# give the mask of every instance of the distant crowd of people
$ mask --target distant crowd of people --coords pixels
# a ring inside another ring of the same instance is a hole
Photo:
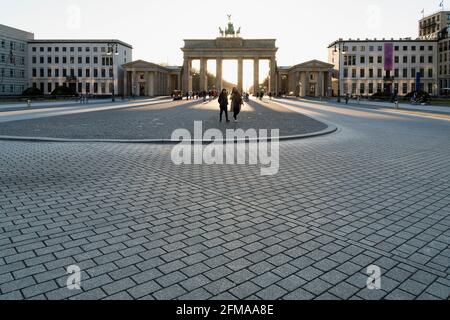
[[[184,93],[184,98],[187,100],[202,100],[205,102],[209,101],[210,102],[213,100],[218,99],[220,110],[220,122],[224,121],[223,120],[223,116],[225,113],[225,119],[227,123],[231,122],[229,118],[228,111],[233,114],[233,119],[236,123],[238,117],[245,102],[249,102],[250,98],[250,94],[247,92],[240,93],[235,86],[232,90],[231,94],[226,90],[228,89],[223,89],[219,94],[217,90],[201,91],[188,91]],[[267,95],[271,100],[275,97],[281,97],[284,93],[280,91],[278,94],[274,94],[271,92],[260,91],[253,94],[257,99],[262,100]],[[231,105],[230,109],[228,110],[228,105]],[[181,100],[181,93],[180,98]]]

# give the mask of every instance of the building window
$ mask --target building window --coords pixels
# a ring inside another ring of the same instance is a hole
[[[78,57],[78,64],[82,64],[82,57]]]
[[[80,69],[82,68],[78,69],[78,77],[82,77],[82,69]]]
[[[428,69],[428,77],[431,78],[433,77],[433,69],[429,68],[431,69]]]
[[[32,63],[35,64],[37,63],[37,58],[38,57],[34,56],[32,58]],[[4,63],[5,62],[4,59],[5,58],[3,54],[2,57],[2,62]]]
[[[374,92],[374,84],[373,83],[369,83],[369,94],[373,94]]]
[[[428,93],[431,94],[433,93],[433,84],[432,83],[428,83]]]
[[[44,64],[44,57],[40,57],[40,64]]]
[[[52,63],[52,57],[47,57],[47,63],[50,64]]]
[[[59,77],[60,76],[59,69],[58,67],[56,70],[55,68],[55,77]]]
[[[59,64],[60,60],[60,58],[59,57],[55,57],[55,64]]]
[[[75,58],[74,57],[70,57],[70,64],[74,64],[75,62]]]
[[[47,86],[47,90],[48,94],[51,94],[52,92],[52,83],[48,83]]]
[[[47,76],[50,77],[52,77],[52,69],[50,68],[48,68],[47,72]]]
[[[94,93],[98,93],[98,83],[94,83],[94,90],[93,88],[94,92]]]
[[[62,60],[63,64],[67,64],[67,57],[65,56],[63,56]]]
[[[416,76],[416,70],[417,69],[413,68],[411,70],[411,78],[415,78]]]
[[[93,64],[98,64],[98,57],[94,57],[93,62],[95,63]]]
[[[82,93],[82,83],[78,83],[78,92],[81,93]]]
[[[360,69],[360,78],[365,78],[365,69]]]
[[[88,78],[90,77],[90,69],[86,69],[85,71],[87,79]]]
[[[103,69],[101,71],[101,77],[104,78],[106,77],[106,71],[107,70]]]
[[[406,56],[403,57],[403,62],[404,64],[408,63],[408,57]]]
[[[106,93],[106,84],[105,83],[101,83],[101,93],[104,94]]]
[[[369,78],[373,78],[374,76],[374,70],[373,69],[369,69]]]
[[[42,67],[40,70],[40,77],[44,77],[44,70]]]
[[[360,85],[360,95],[364,95],[365,93],[365,85],[366,84],[362,83]]]
[[[98,78],[98,69],[96,68],[94,68],[94,77],[97,78]]]
[[[90,83],[86,83],[85,85],[86,89],[85,89],[87,94],[91,93],[90,92]]]
[[[62,71],[63,69],[63,77],[67,77],[67,69],[63,68]]]
[[[37,72],[36,68],[33,68],[32,71],[32,77],[37,77]],[[2,74],[4,70],[2,68]]]
[[[377,63],[381,64],[383,61],[382,56],[378,56],[377,59]]]
[[[377,77],[380,78],[382,77],[382,69],[378,69],[377,72]]]
[[[403,87],[402,90],[403,94],[407,94],[408,92],[408,87],[407,83],[403,83]]]
[[[415,64],[416,62],[416,56],[411,56],[411,63]]]
[[[86,63],[86,64],[90,64],[90,57],[86,57],[86,61],[85,59]]]

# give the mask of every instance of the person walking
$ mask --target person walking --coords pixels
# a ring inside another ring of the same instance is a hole
[[[345,100],[347,106],[350,98],[348,92],[345,97]]]
[[[239,114],[241,110],[241,108],[243,104],[243,100],[241,95],[236,88],[233,88],[231,96],[231,98],[230,98],[232,102],[231,104],[233,109],[233,117],[235,122],[237,122],[237,117]]]
[[[227,108],[228,106],[228,93],[226,89],[223,89],[219,97],[219,100],[218,100],[220,107],[220,122],[222,122],[223,117],[223,113],[225,113],[226,118],[226,122],[229,123],[230,121],[228,117],[228,112]]]

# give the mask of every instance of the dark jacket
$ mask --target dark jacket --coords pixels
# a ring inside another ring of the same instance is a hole
[[[223,94],[224,93],[221,93],[218,101],[220,105],[221,108],[225,108],[226,109],[228,105],[228,99],[227,95]]]

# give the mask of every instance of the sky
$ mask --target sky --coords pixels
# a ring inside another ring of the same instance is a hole
[[[133,45],[133,60],[141,59],[152,62],[173,65],[182,65],[183,57],[180,49],[183,45],[183,39],[203,39],[218,37],[218,27],[226,28],[227,14],[231,14],[235,27],[241,27],[243,38],[276,38],[279,49],[277,56],[278,65],[283,66],[296,64],[314,59],[327,61],[327,46],[339,38],[383,38],[418,37],[418,21],[422,16],[422,8],[428,14],[439,10],[440,0],[308,0],[228,0],[224,1],[206,0],[42,0],[0,0],[0,23],[35,33],[36,39],[93,39],[97,38],[118,39]],[[224,78],[231,78],[236,76],[233,68],[224,69]],[[268,66],[264,64],[261,73],[267,70]],[[252,82],[246,77],[245,82]]]

